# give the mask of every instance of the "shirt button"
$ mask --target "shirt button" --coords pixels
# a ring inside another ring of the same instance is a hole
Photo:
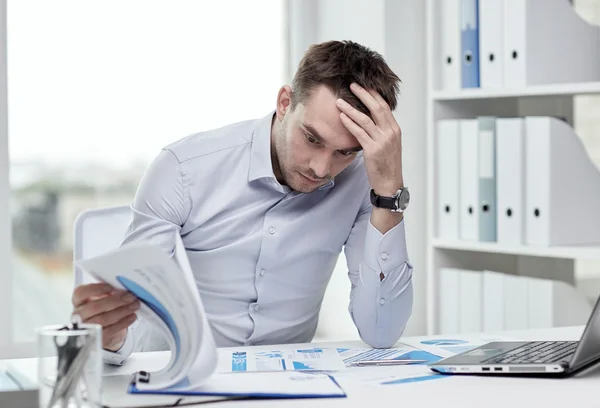
[[[272,236],[275,232],[275,228],[274,227],[271,227],[269,228],[269,232]]]
[[[384,305],[385,303],[385,299],[381,298],[379,301],[380,306],[381,305]]]
[[[266,272],[263,268],[260,272],[260,276],[264,276]]]
[[[254,310],[257,311],[261,308],[260,307],[257,303],[255,306],[254,304]]]
[[[381,258],[384,260],[387,260],[388,258],[388,253],[385,252],[381,254]]]

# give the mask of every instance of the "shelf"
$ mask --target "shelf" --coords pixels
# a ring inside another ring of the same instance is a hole
[[[556,96],[594,94],[600,94],[600,82],[590,82],[586,83],[570,83],[532,86],[524,88],[499,88],[495,89],[491,88],[485,89],[481,88],[465,89],[446,91],[433,91],[432,96],[433,100],[440,101],[468,100],[504,98],[530,97],[541,96]]]
[[[495,243],[449,241],[435,239],[433,242],[433,248],[477,252],[532,256],[552,258],[571,259],[586,259],[590,260],[595,259],[600,260],[600,246],[564,246],[556,247],[509,246]]]

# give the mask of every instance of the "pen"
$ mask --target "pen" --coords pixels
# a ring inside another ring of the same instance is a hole
[[[415,363],[423,363],[428,361],[426,360],[396,360],[391,359],[387,360],[365,360],[361,361],[351,362],[350,365],[355,366],[376,366],[397,365],[407,365]]]

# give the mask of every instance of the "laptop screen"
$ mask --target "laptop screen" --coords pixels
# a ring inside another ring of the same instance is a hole
[[[570,365],[572,369],[577,369],[596,360],[600,360],[600,297],[599,297],[593,310],[577,348]]]

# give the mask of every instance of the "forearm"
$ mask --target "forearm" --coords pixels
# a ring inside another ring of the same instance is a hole
[[[384,348],[392,346],[399,339],[405,328],[412,311],[413,296],[412,279],[412,266],[408,260],[403,222],[399,223],[383,234],[372,224],[367,227],[363,260],[360,264],[357,278],[353,282],[350,307],[351,315],[363,341],[376,348]]]

